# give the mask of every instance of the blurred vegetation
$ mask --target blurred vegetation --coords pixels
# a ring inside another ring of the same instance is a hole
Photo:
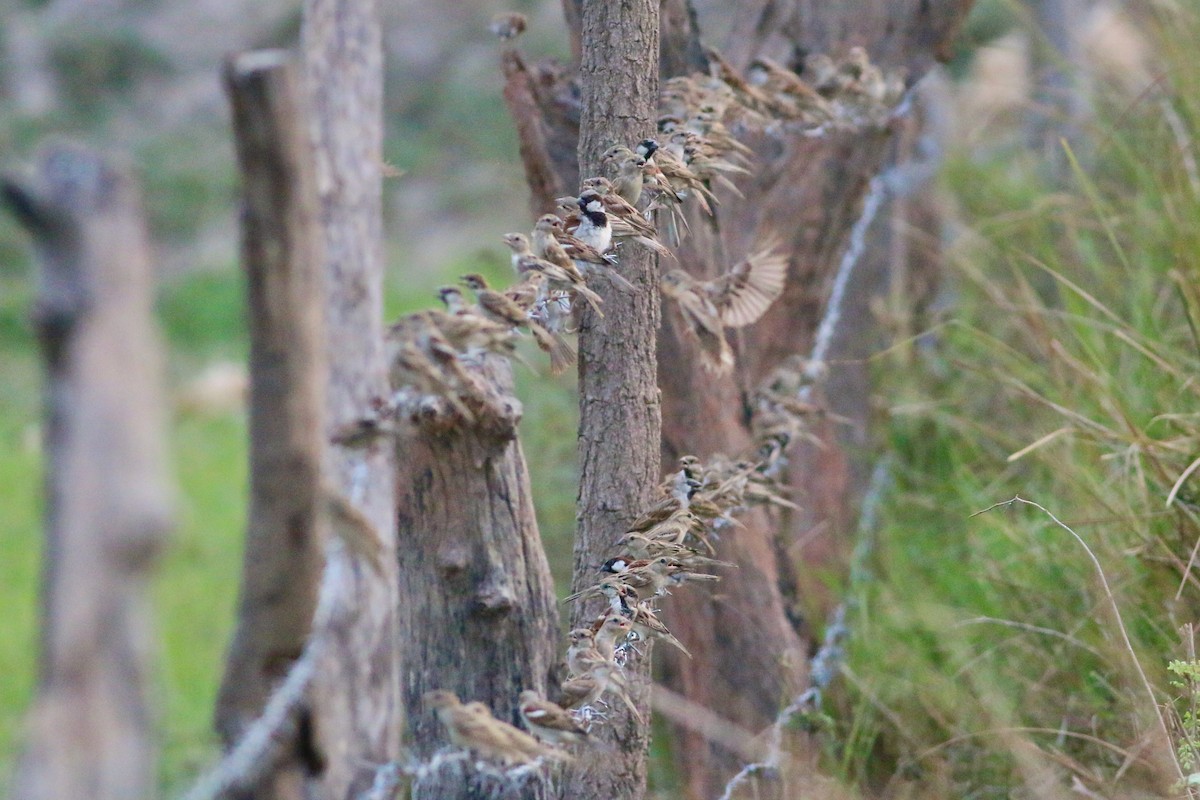
[[[1194,670],[1178,667],[1173,687],[1166,664],[1196,660],[1179,628],[1196,620],[1198,583],[1182,577],[1200,533],[1195,479],[1174,484],[1200,452],[1195,376],[1200,358],[1200,206],[1180,157],[1200,127],[1200,75],[1190,55],[1200,32],[1194,17],[1174,16],[1148,31],[1168,78],[1138,97],[1101,99],[1081,159],[1064,186],[1050,184],[1040,162],[1020,148],[954,155],[942,178],[963,229],[954,246],[943,317],[919,342],[877,359],[882,448],[893,454],[894,482],[886,497],[870,577],[851,584],[849,659],[843,677],[827,696],[824,770],[865,796],[949,798],[1050,797],[1074,779],[1101,796],[1164,796],[1174,779],[1168,766],[1146,763],[1144,745],[1158,724],[1131,657],[1147,672],[1181,753],[1196,740]],[[0,110],[0,151],[25,159],[47,133],[68,133],[91,141],[121,141],[143,180],[153,233],[170,263],[189,263],[165,276],[158,310],[170,347],[171,382],[179,394],[206,366],[246,355],[241,282],[232,262],[232,239],[215,248],[196,247],[196,239],[231,237],[236,180],[224,118],[217,114],[143,131],[132,130],[126,112],[143,102],[137,87],[172,74],[179,66],[141,36],[116,30],[64,37],[50,52],[70,105],[39,116]],[[216,754],[211,710],[236,600],[245,499],[245,418],[240,411],[180,405],[173,417],[172,442],[180,486],[180,528],[155,590],[160,638],[164,785],[176,788]],[[0,540],[0,671],[0,777],[12,760],[35,673],[41,499],[37,351],[27,323],[29,262],[23,238],[7,216],[0,217],[0,497],[6,525]],[[525,213],[521,202],[500,209],[480,187],[517,174],[515,142],[499,97],[499,79],[476,62],[448,59],[391,94],[386,157],[411,174],[388,187],[392,205],[405,217],[404,181],[414,182],[421,212],[482,220],[497,233]],[[526,407],[521,439],[529,461],[544,539],[560,586],[567,586],[575,491],[575,402],[571,382],[517,368],[518,392]],[[498,278],[509,268],[489,239],[420,264],[413,254],[416,231],[389,244],[388,317],[424,306],[437,286],[473,270]],[[966,75],[973,45],[994,39],[1020,18],[1010,1],[980,3],[952,72]],[[1014,504],[971,516],[1017,494],[1045,506],[1079,534],[1099,559],[1134,648],[1126,650],[1108,597],[1086,550],[1039,509]],[[664,794],[672,783],[670,764],[659,752],[651,782]],[[262,41],[285,42],[296,33],[294,14]],[[1185,122],[1185,141],[1163,120],[1165,103]],[[1055,793],[1038,784],[1049,774]]]
[[[887,498],[870,580],[856,586],[847,677],[830,704],[836,727],[826,735],[828,765],[848,782],[883,796],[956,798],[1061,797],[1066,787],[1079,786],[1098,797],[1184,796],[1174,763],[1151,758],[1160,706],[1182,753],[1196,737],[1195,721],[1184,723],[1195,693],[1168,683],[1167,661],[1196,657],[1190,629],[1200,608],[1200,589],[1191,560],[1200,532],[1195,482],[1180,479],[1200,453],[1197,371],[1200,367],[1200,257],[1196,248],[1200,200],[1183,164],[1200,128],[1200,105],[1190,87],[1197,75],[1189,44],[1200,31],[1194,10],[1161,19],[1149,32],[1166,77],[1140,96],[1099,102],[1086,160],[1068,151],[1072,171],[1064,186],[1049,185],[1042,164],[1022,152],[993,153],[986,162],[961,153],[947,166],[943,181],[957,200],[966,231],[952,251],[951,290],[956,302],[925,340],[878,361],[888,448],[895,456],[894,485]],[[1086,547],[1038,508],[1016,503],[979,513],[1016,495],[1044,506],[1081,537]],[[1187,124],[1181,139],[1163,116],[1169,105]]]

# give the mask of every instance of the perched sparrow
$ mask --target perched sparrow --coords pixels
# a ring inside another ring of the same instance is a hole
[[[802,76],[822,96],[828,98],[836,94],[839,88],[839,79],[837,66],[830,56],[824,53],[812,53],[805,58]]]
[[[644,182],[643,173],[646,159],[623,145],[614,145],[601,156],[601,164],[618,164],[618,177],[612,181],[610,190],[629,204],[636,206],[640,200]],[[588,183],[584,180],[583,187],[588,189]]]
[[[588,628],[578,628],[571,631],[568,636],[571,643],[566,654],[566,660],[568,669],[573,676],[585,674],[602,662],[609,661],[596,647],[594,633]]]
[[[620,538],[617,543],[626,547],[631,554],[647,560],[663,556],[674,559],[687,569],[706,568],[718,566],[731,567],[737,566],[731,562],[722,561],[704,556],[692,547],[666,539],[647,536],[641,533],[629,532]]]
[[[605,658],[611,660],[614,655],[617,646],[624,641],[633,628],[632,622],[621,614],[608,614],[597,621],[597,627],[593,628],[595,649]]]
[[[797,115],[817,121],[829,120],[832,116],[832,110],[827,100],[812,87],[792,71],[768,58],[760,57],[751,63],[749,70],[753,81],[759,82],[763,89],[786,96],[794,106]]]
[[[596,590],[610,602],[610,613],[619,615],[628,616],[632,613],[633,607],[638,601],[639,597],[636,589],[617,580],[605,580],[596,585]]]
[[[519,710],[523,721],[528,728],[537,738],[555,745],[574,744],[587,740],[588,734],[567,711],[558,705],[542,698],[536,691],[526,690],[519,695]]]
[[[718,51],[711,47],[704,47],[705,54],[708,58],[711,74],[725,83],[733,90],[739,102],[755,112],[770,114],[772,110],[772,104],[770,99],[764,92],[748,83]]]
[[[682,199],[690,195],[696,198],[703,211],[711,216],[713,212],[711,206],[716,204],[716,198],[702,179],[687,166],[683,159],[685,137],[680,136],[678,152],[668,148],[661,147],[657,139],[647,138],[637,145],[637,154],[646,160],[647,164],[652,164],[667,181],[673,195],[678,199]]]
[[[559,705],[566,710],[594,704],[602,695],[606,687],[604,682],[590,674],[581,674],[564,681],[560,688]]]
[[[601,272],[620,288],[630,293],[636,290],[631,283],[613,269],[610,260],[571,234],[564,231],[561,219],[553,214],[545,214],[537,220],[531,241],[534,254],[568,271],[574,270],[583,272],[585,277],[590,276],[593,271]]]
[[[636,588],[651,588],[655,595],[666,594],[669,588],[689,581],[720,581],[720,576],[703,573],[692,572],[674,559],[662,556],[651,559],[633,559],[628,556],[618,556],[607,561],[601,566],[601,571],[617,575],[624,582]]]
[[[570,257],[557,237],[562,230],[561,220],[553,214],[542,215],[535,223],[535,227],[530,238],[530,250],[536,257],[541,258],[561,268],[573,278],[583,281],[585,277],[576,264],[574,259]]]
[[[502,41],[509,41],[517,37],[527,29],[527,18],[523,14],[515,12],[502,12],[494,15],[488,29]]]
[[[432,322],[455,348],[465,353],[478,350],[511,356],[515,350],[515,339],[512,327],[485,317],[467,306],[458,287],[448,286],[439,289],[438,295],[446,307],[446,313],[427,312]]]
[[[677,638],[672,635],[666,626],[658,617],[648,601],[642,601],[634,606],[630,619],[633,626],[633,631],[640,639],[647,640],[653,638],[667,642],[692,659],[692,655]]]
[[[603,313],[600,307],[604,301],[596,293],[586,286],[585,281],[580,279],[578,271],[571,273],[552,263],[533,254],[527,237],[519,233],[511,233],[504,236],[504,240],[513,252],[513,263],[521,275],[530,272],[538,273],[544,276],[551,288],[569,290],[584,298],[596,312],[598,316],[603,317]]]
[[[682,318],[684,331],[699,344],[703,365],[710,371],[718,373],[729,371],[733,364],[733,353],[724,333],[723,327],[743,327],[757,320],[783,291],[788,260],[769,245],[747,257],[722,276],[711,281],[701,281],[681,270],[672,270],[662,277],[662,288],[665,295],[674,300]]]
[[[440,397],[446,400],[460,416],[469,421],[474,422],[474,416],[458,396],[459,388],[413,340],[407,340],[399,343],[391,359],[390,379],[393,385],[398,389],[407,386],[413,386],[420,395],[431,395]]]
[[[606,252],[611,245],[612,233],[609,221],[601,195],[594,190],[585,190],[578,198],[578,204],[580,212],[580,219],[579,224],[574,233],[576,237],[602,254]]]
[[[471,274],[463,277],[464,283],[474,292],[481,310],[489,318],[513,327],[528,327],[539,347],[551,356],[551,373],[560,373],[575,360],[576,355],[574,349],[560,334],[552,333],[535,321],[530,319],[527,313],[510,298],[501,293],[491,290],[482,276],[477,274]]]
[[[599,194],[607,212],[613,239],[619,242],[628,240],[633,241],[662,256],[674,258],[674,254],[657,240],[657,232],[655,227],[637,208],[614,191],[613,185],[607,178],[593,177],[585,180],[583,184],[586,189],[595,191]],[[644,163],[639,157],[633,156],[640,163]]]
[[[542,745],[534,738],[514,727],[494,718],[486,706],[477,702],[464,705],[454,693],[443,690],[436,690],[425,694],[425,701],[434,711],[447,730],[451,743],[458,747],[473,750],[485,758],[501,761],[506,764],[530,764],[540,757],[555,755],[555,751]]]

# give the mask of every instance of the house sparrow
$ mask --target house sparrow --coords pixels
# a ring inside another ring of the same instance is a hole
[[[509,41],[517,37],[527,29],[527,16],[517,12],[500,12],[493,17],[489,26],[489,31],[495,35],[502,41]]]
[[[678,152],[668,148],[661,147],[659,141],[653,138],[646,139],[639,143],[636,149],[638,155],[654,166],[667,182],[673,196],[680,200],[690,196],[695,197],[702,210],[712,216],[712,206],[718,202],[705,182],[687,166],[683,159],[684,152],[683,143],[685,137],[680,136]],[[668,203],[669,208],[674,206]]]
[[[463,277],[464,283],[475,293],[479,307],[488,318],[513,327],[525,327],[529,329],[539,348],[551,355],[551,373],[558,374],[575,361],[576,355],[574,348],[560,334],[551,332],[537,322],[529,318],[528,314],[510,298],[501,293],[491,290],[482,276],[477,274],[471,274]]]
[[[577,676],[588,672],[598,664],[607,660],[596,647],[594,634],[590,628],[579,628],[571,630],[568,636],[570,643],[566,655],[566,661],[568,669],[572,676]]]
[[[612,232],[603,201],[599,193],[593,190],[584,190],[577,200],[580,214],[580,221],[574,232],[575,236],[602,254],[608,251],[611,245]]]
[[[692,656],[685,646],[675,637],[671,633],[664,623],[660,620],[648,601],[642,601],[635,604],[630,617],[633,627],[633,631],[641,640],[659,639],[678,649],[691,659]]]
[[[586,286],[585,281],[580,279],[578,271],[572,273],[533,254],[528,237],[519,233],[512,233],[504,235],[504,240],[513,252],[513,261],[520,274],[530,272],[539,273],[545,277],[551,288],[569,290],[584,298],[600,317],[604,316],[600,307],[603,302],[602,298]]]
[[[558,705],[542,698],[536,691],[526,690],[519,695],[519,711],[522,719],[529,730],[538,738],[553,745],[575,744],[587,740],[589,735],[569,713]]]
[[[815,122],[827,121],[832,118],[832,109],[827,101],[818,91],[789,69],[768,58],[760,57],[751,62],[749,69],[752,76],[756,76],[765,90],[786,96],[794,106],[798,115]]]
[[[605,658],[611,660],[614,656],[616,648],[624,641],[633,628],[632,622],[621,614],[609,614],[599,618],[593,629],[594,648]]]
[[[602,566],[600,571],[617,575],[622,581],[637,589],[647,588],[652,589],[654,595],[659,596],[668,593],[668,588],[690,581],[720,581],[720,576],[703,573],[692,572],[672,558],[661,556],[651,559],[635,559],[623,555],[608,560]]]
[[[512,327],[485,317],[467,305],[459,288],[454,286],[447,286],[438,289],[438,296],[446,307],[446,312],[428,312],[431,321],[454,347],[464,353],[469,354],[473,351],[490,352],[510,356],[515,352],[515,338]]]
[[[600,195],[607,212],[613,240],[619,243],[623,241],[633,241],[662,256],[674,259],[674,254],[657,240],[657,232],[655,227],[637,208],[614,191],[613,184],[606,177],[587,178],[583,183],[585,189],[595,191]],[[639,162],[644,163],[640,157],[633,156]]]
[[[612,181],[610,190],[619,196],[629,204],[636,206],[640,200],[643,186],[642,166],[631,160],[638,158],[637,154],[623,145],[613,145],[601,157],[601,165],[618,164],[618,177]],[[586,180],[581,185],[585,188],[590,188]],[[630,167],[624,167],[625,163],[630,161]]]
[[[830,56],[824,53],[812,53],[805,58],[802,75],[807,82],[822,96],[828,98],[836,94],[839,88],[839,79],[837,66]]]
[[[723,561],[703,556],[693,547],[667,539],[651,537],[641,533],[629,532],[620,538],[617,543],[624,546],[631,555],[648,560],[663,556],[674,559],[687,569],[708,568],[717,566],[732,567],[737,566],[731,562]]]
[[[529,764],[544,756],[553,756],[556,751],[541,744],[534,738],[514,727],[494,718],[483,703],[474,702],[464,705],[452,691],[436,690],[425,694],[426,704],[433,710],[446,729],[451,742],[454,746],[475,751],[485,758],[500,761],[506,764]]]
[[[458,414],[469,422],[474,422],[474,416],[458,396],[459,388],[413,340],[407,340],[399,343],[391,357],[390,379],[393,386],[398,389],[410,385],[422,396],[436,396],[445,399]]]
[[[588,278],[594,272],[600,272],[625,292],[634,292],[637,288],[612,268],[612,261],[571,234],[565,232],[561,219],[553,214],[545,214],[537,220],[531,240],[531,250],[535,255],[563,268],[581,272]]]
[[[605,690],[605,683],[589,673],[585,673],[568,679],[561,684],[558,704],[565,709],[572,709],[594,704],[601,697]]]
[[[772,244],[748,256],[723,275],[711,281],[701,281],[681,270],[672,270],[664,275],[661,282],[663,293],[676,302],[685,333],[699,345],[703,366],[712,373],[724,373],[733,367],[733,353],[724,333],[723,327],[742,327],[757,321],[782,292],[786,278],[787,258],[775,252]]]
[[[764,114],[772,114],[772,104],[770,98],[758,88],[750,85],[716,49],[711,47],[704,47],[705,54],[708,59],[711,74],[728,85],[732,90],[740,103],[753,111]]]

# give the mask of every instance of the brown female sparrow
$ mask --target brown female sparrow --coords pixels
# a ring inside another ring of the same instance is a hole
[[[712,373],[724,373],[732,368],[734,359],[732,350],[725,336],[724,327],[742,327],[757,321],[782,292],[786,278],[787,258],[774,250],[772,243],[748,256],[723,275],[711,281],[702,281],[681,270],[672,270],[663,276],[661,284],[664,295],[675,301],[685,334],[698,344],[704,367]]]

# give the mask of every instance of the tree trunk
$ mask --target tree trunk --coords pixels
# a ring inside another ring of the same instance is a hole
[[[45,148],[31,182],[4,184],[4,200],[33,236],[40,266],[34,318],[46,363],[46,542],[44,557],[42,649],[38,691],[30,715],[27,747],[17,767],[14,797],[23,800],[74,798],[113,800],[152,797],[155,793],[153,722],[149,700],[151,630],[146,607],[147,584],[171,526],[172,489],[167,464],[162,350],[153,319],[153,271],[138,191],[131,177],[85,149],[61,144]]]
[[[474,405],[475,424],[419,421],[397,441],[400,604],[398,608],[400,635],[406,649],[403,689],[416,756],[426,761],[447,737],[435,717],[423,708],[422,695],[437,688],[453,690],[464,701],[484,701],[497,718],[518,726],[517,698],[522,690],[534,689],[547,697],[556,686],[559,632],[553,583],[539,537],[528,474],[516,432],[522,407],[512,395],[510,367],[505,359],[493,356],[477,374],[486,391],[486,402]],[[468,768],[441,768],[414,782],[412,798],[471,798],[483,796],[496,781]],[[522,787],[521,797],[546,797],[547,785],[532,776]]]
[[[756,151],[754,174],[736,182],[745,199],[724,191],[712,220],[695,214],[678,254],[680,264],[697,275],[716,276],[771,235],[780,236],[791,259],[785,294],[758,324],[737,335],[738,367],[730,378],[715,379],[701,371],[691,345],[680,339],[672,315],[666,315],[658,345],[658,381],[663,397],[663,461],[672,461],[682,454],[748,456],[753,445],[750,392],[788,356],[809,353],[832,281],[870,182],[888,161],[894,134],[890,127],[864,127],[812,137],[785,127],[768,131],[746,131],[739,136]],[[774,719],[781,699],[794,694],[808,683],[804,656],[833,601],[829,579],[842,571],[863,471],[854,467],[861,453],[846,450],[846,440],[827,418],[815,426],[819,447],[792,447],[789,479],[804,510],[782,519],[761,511],[742,517],[745,527],[729,533],[720,544],[720,557],[738,562],[739,569],[727,573],[717,595],[681,591],[665,610],[666,621],[697,657],[691,661],[667,656],[667,683],[699,705],[710,708],[746,729],[761,730]],[[851,45],[865,46],[874,64],[907,71],[911,83],[949,52],[948,45],[970,6],[970,0],[863,0],[851,2],[748,0],[740,5],[724,53],[739,69],[760,54],[788,63],[801,52],[824,52],[841,57]],[[739,761],[684,731],[677,731],[680,772],[692,797],[714,796]],[[696,71],[702,63],[695,16],[687,2],[664,3],[661,64],[667,70]],[[587,2],[564,0],[567,20],[582,19],[582,62],[579,73],[583,97],[577,134],[583,141],[632,144],[641,138],[641,131],[609,129],[611,123],[589,116]],[[570,91],[549,87],[539,94],[550,141],[569,135],[573,117]],[[855,408],[851,438],[864,441],[867,405],[852,398],[828,397],[828,407]],[[596,162],[581,162],[582,174],[560,159],[555,166],[567,186],[596,171]],[[842,322],[869,339],[875,322],[860,310]],[[836,367],[828,387],[863,395],[862,383],[841,383]],[[590,401],[586,367],[581,382],[581,407],[586,413]],[[568,70],[557,81],[564,88],[573,79]],[[581,532],[591,519],[581,506]],[[603,547],[586,554],[593,566]],[[576,554],[577,577],[586,562]],[[605,543],[621,534],[613,527]],[[851,297],[851,307],[868,307]]]
[[[383,250],[381,232],[382,57],[380,24],[374,0],[306,0],[302,31],[316,143],[316,173],[325,264],[326,357],[330,372],[325,412],[328,430],[336,430],[368,414],[374,402],[388,394],[382,332]],[[340,614],[335,615],[317,670],[313,696],[314,756],[324,770],[321,779],[325,798],[351,798],[370,785],[376,768],[397,758],[404,719],[399,697],[399,665],[396,620],[395,467],[392,449],[380,443],[370,448],[329,448],[326,467],[335,491],[347,498],[373,528],[382,548],[376,572],[357,560],[337,571]]]
[[[655,339],[660,320],[657,260],[644,249],[626,246],[621,253],[621,273],[638,288],[635,294],[613,291],[611,284],[599,287],[604,300],[602,320],[589,309],[583,313],[579,334],[580,474],[572,588],[575,592],[596,582],[599,565],[614,555],[613,544],[649,504],[660,477],[661,410],[656,381]],[[618,3],[590,0],[581,9],[579,80],[582,100],[578,152],[579,172],[588,175],[599,174],[600,157],[615,142],[634,143],[653,134],[658,94],[659,13],[657,0],[634,0]],[[645,720],[641,722],[615,702],[601,730],[615,738],[616,750],[612,756],[576,764],[563,781],[563,798],[639,798],[644,795],[649,734],[649,649],[626,667],[631,696]],[[572,628],[591,624],[604,603],[595,599],[574,604],[571,616]]]
[[[281,50],[245,54],[227,62],[225,77],[243,181],[242,260],[247,279],[250,346],[250,497],[239,614],[217,702],[216,723],[227,749],[233,747],[262,712],[269,696],[302,653],[316,608],[326,535],[321,508],[321,474],[323,451],[324,356],[321,241],[318,235],[312,151],[299,74]],[[310,744],[296,739],[303,727],[292,725],[277,764],[253,793],[253,797],[302,798]]]

